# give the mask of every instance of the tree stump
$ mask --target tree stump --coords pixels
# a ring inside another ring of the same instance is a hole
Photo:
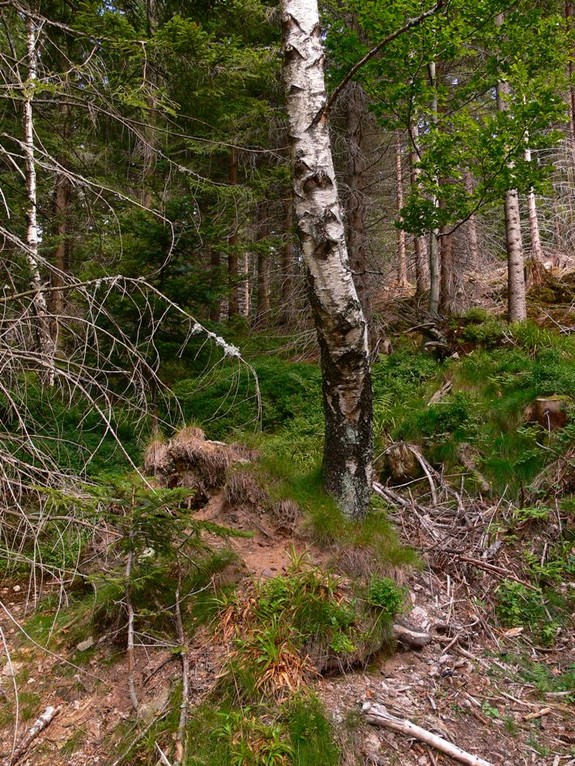
[[[548,431],[553,431],[564,427],[568,420],[568,409],[569,399],[564,396],[553,396],[549,397],[537,397],[533,403],[526,408],[525,415],[526,422],[537,422]]]

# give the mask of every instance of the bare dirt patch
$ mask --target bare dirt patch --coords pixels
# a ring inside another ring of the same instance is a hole
[[[552,678],[575,666],[575,647],[572,626],[563,628],[554,647],[542,647],[526,637],[527,631],[497,627],[490,599],[503,576],[522,578],[518,550],[506,544],[494,550],[485,531],[498,506],[485,503],[469,506],[443,494],[438,481],[438,504],[432,507],[422,502],[397,508],[395,521],[406,541],[422,550],[423,570],[403,577],[409,594],[405,617],[416,629],[428,631],[433,641],[420,650],[398,651],[393,657],[373,657],[368,667],[341,675],[321,678],[312,683],[334,720],[344,754],[342,763],[414,766],[449,764],[455,761],[406,736],[366,725],[360,711],[365,701],[382,703],[393,715],[406,718],[498,766],[573,766],[575,762],[575,710],[572,693],[552,691],[524,673],[525,667],[542,669]],[[59,708],[58,716],[35,738],[19,763],[35,766],[82,766],[89,764],[123,764],[128,745],[144,736],[150,725],[169,712],[174,689],[181,683],[181,664],[173,646],[139,640],[135,650],[135,679],[139,705],[136,713],[129,700],[129,665],[124,650],[95,634],[92,645],[82,650],[63,633],[56,633],[48,651],[28,640],[21,630],[31,615],[25,583],[4,583],[0,620],[3,642],[0,676],[0,751],[3,764],[10,764],[11,749],[49,705]],[[288,527],[269,508],[252,503],[233,505],[224,491],[217,491],[194,517],[251,534],[247,537],[209,539],[214,546],[231,545],[238,558],[233,577],[241,588],[252,580],[284,573],[289,567],[293,548],[299,553],[306,549],[312,562],[327,566],[328,553],[313,546],[298,530],[298,520],[291,519]],[[216,682],[229,649],[208,628],[201,628],[188,641],[190,705],[201,703]]]

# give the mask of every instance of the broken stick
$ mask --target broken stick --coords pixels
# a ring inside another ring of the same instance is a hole
[[[490,762],[471,754],[433,733],[420,727],[408,720],[399,718],[390,714],[382,704],[365,702],[362,709],[367,722],[373,725],[385,727],[413,737],[423,742],[469,766],[493,766]]]
[[[33,741],[51,722],[60,711],[60,707],[48,706],[25,735],[9,757],[3,762],[3,766],[13,766],[23,757]]]

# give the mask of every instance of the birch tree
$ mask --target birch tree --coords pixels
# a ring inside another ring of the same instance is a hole
[[[34,89],[37,83],[37,63],[38,57],[37,44],[40,31],[31,16],[26,19],[27,67],[28,82],[21,84],[24,95],[23,104],[23,127],[24,131],[23,152],[25,160],[25,175],[28,204],[27,208],[26,251],[30,275],[30,281],[35,293],[32,305],[36,321],[35,332],[37,349],[40,364],[43,369],[42,379],[50,386],[54,384],[54,361],[55,347],[50,331],[48,307],[40,270],[39,249],[39,230],[37,214],[37,188],[33,110]]]
[[[527,317],[526,294],[526,288],[524,272],[524,260],[518,192],[516,188],[510,188],[505,193],[504,203],[506,244],[508,271],[508,318],[510,322],[524,321]],[[500,112],[508,111],[508,101],[510,94],[510,87],[508,82],[501,80],[497,85],[497,107]],[[500,27],[503,23],[504,16],[500,14],[497,18],[497,26]],[[509,161],[508,168],[513,169],[513,162]]]
[[[292,156],[296,219],[303,257],[307,270],[311,305],[321,353],[325,423],[325,439],[323,459],[324,486],[347,516],[357,518],[367,513],[372,481],[372,396],[366,323],[351,274],[340,202],[336,183],[328,128],[324,74],[324,55],[316,0],[283,0],[282,17],[284,36],[284,73]]]

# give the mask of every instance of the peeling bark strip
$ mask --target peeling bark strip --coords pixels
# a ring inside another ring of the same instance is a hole
[[[322,112],[326,103],[324,76],[324,53],[321,41],[317,0],[283,0],[284,72],[294,177],[295,210],[304,261],[308,272],[311,304],[320,348],[323,383],[323,400],[326,424],[323,466],[325,488],[333,496],[344,513],[352,518],[366,514],[371,491],[372,434],[371,430],[372,398],[366,324],[350,270],[340,203],[336,184],[326,115]]]

